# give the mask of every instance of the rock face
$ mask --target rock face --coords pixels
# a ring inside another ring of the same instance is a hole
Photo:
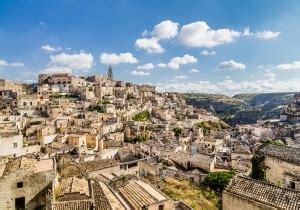
[[[286,93],[273,93],[251,94],[239,94],[232,97],[227,96],[218,94],[204,94],[198,93],[184,94],[185,97],[188,104],[192,105],[198,108],[213,109],[223,120],[232,125],[241,124],[256,123],[257,120],[262,119],[267,119],[278,118],[284,107],[290,103],[293,99],[295,93],[291,92]]]
[[[299,94],[294,94],[294,96],[292,102],[286,106],[282,112],[282,115],[285,116],[285,120],[291,122],[296,123],[300,121],[300,94],[298,93]]]

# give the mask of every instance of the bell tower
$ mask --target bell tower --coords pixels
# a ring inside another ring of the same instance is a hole
[[[107,76],[109,80],[113,80],[113,74],[111,64],[108,69]]]

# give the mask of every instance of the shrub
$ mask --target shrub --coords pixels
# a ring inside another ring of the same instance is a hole
[[[205,179],[203,183],[203,185],[212,189],[218,192],[222,192],[222,191],[226,186],[229,182],[231,178],[235,175],[235,173],[234,171],[230,171],[228,172],[213,172],[208,174],[208,175]]]

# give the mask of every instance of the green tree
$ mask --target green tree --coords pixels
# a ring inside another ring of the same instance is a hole
[[[264,162],[265,156],[261,154],[255,154],[251,160],[252,164],[252,168],[251,177],[254,179],[264,181],[265,179],[265,167]]]
[[[210,188],[218,192],[222,192],[222,191],[226,186],[229,182],[231,178],[235,175],[235,172],[233,171],[227,171],[225,172],[213,172],[209,173],[202,184],[205,186]]]

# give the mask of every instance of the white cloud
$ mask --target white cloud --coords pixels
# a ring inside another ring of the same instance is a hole
[[[137,67],[137,69],[142,70],[150,70],[156,67],[155,66],[153,63],[147,63],[147,64],[140,66]]]
[[[24,67],[25,65],[23,63],[19,62],[12,62],[14,63],[10,63],[9,65],[15,67]]]
[[[143,76],[148,76],[151,74],[149,72],[139,71],[135,71],[135,70],[131,72],[132,75]]]
[[[175,80],[186,79],[189,77],[187,76],[181,75],[179,76],[175,76],[174,78]]]
[[[231,77],[229,76],[225,76],[225,80],[229,80]]]
[[[82,52],[78,54],[68,54],[62,53],[57,55],[51,56],[50,57],[50,64],[55,65],[57,65],[65,67],[72,69],[90,69],[92,65],[93,61],[93,57],[91,54],[87,54]]]
[[[0,59],[0,66],[4,66],[19,67],[24,67],[25,65],[23,63],[19,62],[8,63],[6,60]]]
[[[158,39],[154,38],[144,38],[140,39],[137,39],[135,43],[135,46],[139,49],[145,50],[146,52],[154,54],[163,53],[164,51],[164,47],[163,49],[159,43],[158,44]]]
[[[195,63],[198,61],[195,57],[188,54],[186,54],[182,57],[175,57],[170,60],[167,66],[172,69],[179,69],[180,65]]]
[[[103,64],[114,64],[112,65],[124,63],[129,63],[134,64],[132,63],[137,63],[138,61],[132,54],[132,53],[127,52],[125,53],[116,54],[114,53],[102,53],[100,56],[100,62]]]
[[[9,64],[4,60],[0,59],[0,66],[7,66]]]
[[[291,63],[285,63],[277,65],[276,68],[280,70],[300,70],[300,61],[295,61]]]
[[[197,73],[201,71],[196,69],[192,69],[188,72],[191,73]]]
[[[173,22],[169,20],[165,20],[167,21],[163,21],[155,26],[154,29],[151,34],[152,34],[152,36],[158,40],[163,39],[168,39],[173,38],[177,35],[178,31],[178,23]]]
[[[178,37],[180,42],[185,45],[191,47],[212,47],[232,42],[237,38],[240,36],[240,32],[228,29],[220,29],[214,30],[209,27],[206,22],[200,21],[196,22],[195,22],[185,25],[183,25],[179,33]]]
[[[216,55],[216,52],[214,51],[202,50],[201,53],[201,55],[207,56],[212,55]]]
[[[257,38],[266,39],[270,39],[278,37],[281,33],[281,32],[264,31],[263,31],[259,32],[257,32],[256,35]]]
[[[47,52],[56,52],[62,50],[62,48],[60,47],[56,47],[48,45],[44,45],[40,48],[43,50]]]
[[[216,93],[232,95],[240,93],[251,93],[274,92],[292,92],[300,90],[300,79],[294,79],[286,81],[278,81],[274,82],[273,80],[268,79],[264,80],[245,81],[235,82],[231,80],[227,80],[215,83],[207,81],[191,82],[187,82],[163,83],[165,84],[159,83],[157,85],[157,91],[182,92],[186,92],[209,93]]]
[[[174,38],[177,35],[178,31],[178,23],[173,22],[169,20],[166,20],[156,25],[151,33],[152,37],[146,38],[141,38],[136,40],[135,45],[136,48],[144,50],[149,53],[155,54],[162,53],[166,50],[160,45],[159,40],[166,39]],[[142,34],[143,37],[147,36],[149,33],[146,29]]]
[[[271,79],[275,79],[276,78],[276,74],[272,73],[273,72],[269,72],[265,74],[264,73],[264,77]]]
[[[244,29],[243,35],[246,36],[255,36],[256,38],[263,39],[270,39],[278,37],[281,33],[282,32],[274,32],[267,30],[254,32],[251,32],[250,27],[248,27]]]
[[[163,63],[160,63],[156,65],[161,68],[166,68],[167,66],[167,65]]]
[[[58,73],[67,73],[71,74],[72,73],[72,69],[68,68],[69,67],[55,66],[51,66],[49,67],[48,67],[42,70],[41,73],[51,74]]]
[[[234,60],[228,60],[230,61],[225,61],[219,64],[218,69],[221,70],[242,70],[246,69],[246,65],[242,63],[235,62]]]

